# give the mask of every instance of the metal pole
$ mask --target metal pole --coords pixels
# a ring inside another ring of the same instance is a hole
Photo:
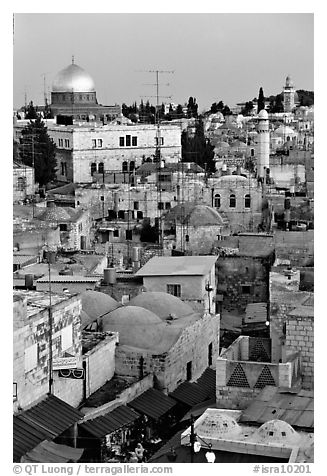
[[[53,359],[52,350],[52,333],[53,329],[52,312],[51,288],[51,272],[49,254],[49,249],[48,252],[48,262],[49,284],[49,311],[48,309],[49,318],[48,323],[49,321],[49,394],[53,394],[53,373],[52,366],[53,368],[52,357]]]
[[[191,463],[194,463],[194,446],[195,440],[194,423],[194,418],[192,414],[191,417],[191,432],[190,436],[191,450]]]

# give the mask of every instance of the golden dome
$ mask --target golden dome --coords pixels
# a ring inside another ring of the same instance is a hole
[[[55,78],[52,85],[52,92],[95,92],[95,87],[94,82],[90,75],[82,68],[75,64],[71,64],[59,72]]]

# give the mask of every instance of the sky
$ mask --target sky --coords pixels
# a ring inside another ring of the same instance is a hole
[[[160,102],[186,103],[190,96],[195,97],[201,111],[209,108],[213,102],[221,100],[230,107],[241,101],[254,99],[262,86],[266,96],[281,93],[287,75],[290,74],[297,89],[314,90],[314,15],[309,13],[113,13],[15,13],[14,18],[13,77],[13,97],[14,107],[21,107],[25,101],[25,96],[36,104],[44,104],[44,89],[49,97],[53,79],[58,72],[70,64],[73,54],[76,63],[87,71],[94,79],[98,102],[105,105],[138,102],[148,99],[155,105],[156,97],[155,74],[146,72],[152,70],[174,71],[174,73],[159,73],[159,86]]]

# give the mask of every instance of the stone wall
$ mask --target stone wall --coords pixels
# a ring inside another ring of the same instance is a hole
[[[116,334],[113,336],[108,336],[102,341],[98,343],[95,347],[85,354],[83,355],[83,359],[86,363],[86,380],[87,384],[86,393],[86,399],[94,392],[112,378],[115,372],[115,356],[116,344],[118,341],[118,335]]]
[[[183,249],[187,252],[190,252],[194,255],[202,255],[211,254],[214,242],[217,240],[217,236],[222,234],[223,226],[221,225],[193,226],[183,225],[178,224],[180,225],[176,225],[176,246],[177,250]]]
[[[286,343],[285,343],[288,352],[300,352],[301,356],[302,376],[302,384],[304,388],[313,389],[314,381],[314,317],[293,316],[295,317],[289,317],[287,321],[286,332]]]
[[[125,346],[117,347],[116,354],[116,371],[117,375],[126,376],[140,376],[141,370],[141,364],[144,374],[153,372],[158,386],[165,392],[172,392],[179,384],[187,379],[187,363],[192,361],[192,380],[196,380],[208,366],[208,346],[212,342],[212,361],[214,366],[218,354],[219,342],[220,316],[205,315],[205,316],[183,330],[178,340],[169,351],[163,354],[159,355],[150,354],[140,350],[129,348]]]
[[[266,258],[260,258],[241,256],[224,256],[220,255],[216,263],[216,279],[218,283],[217,292],[224,295],[223,306],[229,310],[234,310],[245,311],[247,304],[258,302],[266,302],[268,298],[269,260]]]
[[[15,301],[14,310],[14,319],[16,323],[13,336],[14,340],[13,354],[14,364],[13,381],[17,383],[17,399],[14,403],[14,412],[19,407],[23,409],[30,405],[49,391],[49,341],[48,328],[49,316],[48,309],[43,307],[34,313],[27,309],[23,299]],[[73,296],[52,306],[53,312],[52,352],[53,358],[60,357],[67,351],[72,355],[76,356],[80,367],[82,356],[80,322],[81,301],[77,296]],[[58,371],[53,371],[53,393],[60,398],[73,406],[77,406],[82,399],[83,380],[62,379],[58,375]],[[68,348],[62,350],[63,329],[68,327],[72,325],[72,345]],[[36,362],[34,368],[26,370],[25,363],[25,353],[32,348],[35,348]]]
[[[312,261],[314,256],[314,230],[309,230],[304,232],[294,231],[282,231],[276,230],[274,235],[275,239],[275,246],[276,258],[285,259],[290,260],[292,266],[305,266],[313,262]]]

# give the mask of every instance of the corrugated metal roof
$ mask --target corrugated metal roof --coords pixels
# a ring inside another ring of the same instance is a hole
[[[24,412],[25,418],[37,423],[40,427],[52,432],[57,436],[59,435],[79,420],[85,416],[80,412],[65,402],[50,394],[48,397],[30,409]]]
[[[176,405],[176,403],[173,399],[156,389],[151,388],[132,401],[128,403],[128,407],[129,406],[138,411],[138,412],[156,420],[164,415]]]
[[[244,423],[252,423],[261,424],[272,419],[279,419],[285,421],[294,427],[313,431],[314,427],[314,417],[313,408],[314,398],[313,391],[303,391],[301,390],[296,393],[282,393],[275,387],[268,386],[261,393],[249,406],[241,415],[240,421]]]
[[[42,428],[30,421],[25,419],[24,415],[13,416],[13,462],[20,462],[20,458],[28,451],[32,449],[40,443],[40,442],[50,438],[51,439],[56,436],[52,432]]]
[[[208,390],[200,385],[196,383],[184,382],[178,386],[170,395],[174,399],[191,407],[201,402],[205,401],[208,397]]]
[[[216,396],[216,373],[215,369],[209,368],[207,368],[200,377],[197,381],[197,385],[198,384],[202,387],[207,390],[207,398],[215,398]]]
[[[134,275],[139,276],[164,276],[173,275],[177,276],[184,275],[206,275],[214,265],[217,259],[217,256],[180,256],[176,257],[153,257]]]
[[[118,407],[111,412],[96,418],[92,420],[88,420],[81,424],[79,427],[87,431],[94,436],[100,438],[106,435],[111,433],[116,430],[132,423],[141,416],[131,408],[124,405]]]
[[[20,459],[22,463],[60,463],[77,462],[81,457],[83,453],[84,449],[70,447],[66,445],[56,444],[50,441],[43,441],[37,446]]]

